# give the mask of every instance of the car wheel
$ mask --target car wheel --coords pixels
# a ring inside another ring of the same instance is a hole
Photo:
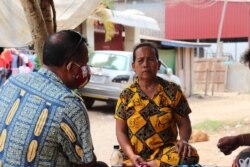
[[[87,109],[90,109],[93,105],[95,100],[93,98],[83,97],[84,101],[84,103]]]
[[[115,100],[111,100],[113,101],[107,101],[107,105],[114,107],[116,106],[117,101]]]

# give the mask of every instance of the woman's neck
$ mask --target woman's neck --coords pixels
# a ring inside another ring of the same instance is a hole
[[[142,91],[146,93],[150,98],[153,98],[155,93],[157,90],[158,83],[157,79],[154,79],[150,80],[139,80],[139,82],[138,83]]]

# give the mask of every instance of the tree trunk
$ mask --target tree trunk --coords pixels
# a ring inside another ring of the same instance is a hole
[[[56,18],[56,13],[54,4],[53,0],[42,0],[40,5],[41,7],[42,15],[43,15],[47,30],[49,34],[51,34],[57,31]],[[52,10],[53,13],[51,13],[51,8]]]
[[[44,41],[48,35],[48,32],[46,28],[45,21],[44,21],[40,6],[38,1],[36,0],[21,0],[22,6],[23,6],[25,15],[31,31],[32,37],[34,44],[35,51],[37,55],[39,58],[39,62],[41,65],[43,61],[42,60],[43,47]]]

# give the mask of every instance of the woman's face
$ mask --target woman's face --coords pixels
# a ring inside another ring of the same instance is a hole
[[[158,61],[154,51],[152,48],[145,46],[144,47],[138,48],[135,53],[135,61],[136,62],[132,63],[132,67],[136,74],[139,79],[144,79],[149,80],[155,78],[158,70],[160,66],[160,62]]]

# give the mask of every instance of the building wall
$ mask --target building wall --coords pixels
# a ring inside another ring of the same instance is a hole
[[[229,91],[246,92],[250,92],[250,71],[248,67],[240,63],[234,63],[236,64],[231,64],[228,66],[227,81],[226,90]]]
[[[181,86],[186,96],[191,96],[193,93],[194,78],[193,74],[194,53],[194,48],[177,48],[176,61],[176,75],[180,78],[181,82]]]
[[[174,49],[168,49],[170,50],[162,49],[158,49],[159,53],[159,55],[161,59],[168,67],[172,69],[174,75],[175,73],[175,69],[176,63],[175,58],[176,60],[176,50]]]
[[[174,4],[166,3],[166,15],[165,20],[166,24],[165,31],[165,38],[168,39],[182,40],[203,39],[216,39],[218,35],[218,31],[224,1],[216,2],[213,4],[209,4],[205,2],[197,4],[191,1],[183,2]],[[245,38],[250,36],[250,3],[242,3],[228,2],[224,19],[222,33],[221,38]]]
[[[227,82],[227,74],[228,64],[224,62],[227,60],[224,58],[208,58],[210,59],[204,58],[196,58],[194,61],[194,92],[204,92],[204,95],[212,94],[212,96],[214,92],[224,92]]]
[[[105,41],[105,31],[103,26],[102,24],[100,25],[96,25],[94,29],[94,39],[95,43],[94,50],[118,50],[122,51],[124,50],[123,41],[122,33],[123,31],[123,26],[121,25],[116,24],[115,27],[115,34],[113,38],[109,41]]]

